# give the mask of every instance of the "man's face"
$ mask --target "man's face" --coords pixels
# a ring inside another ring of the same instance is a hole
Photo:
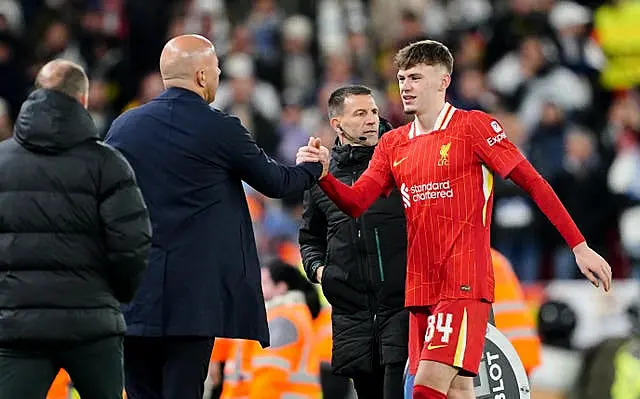
[[[445,67],[441,65],[433,65],[419,64],[410,68],[398,71],[397,75],[401,97],[405,114],[411,114],[422,113],[432,107],[442,92],[446,90],[450,81],[450,77]]]
[[[219,84],[219,79],[221,72],[219,68],[218,57],[212,49],[211,54],[206,54],[205,59],[204,67],[201,71],[202,75],[202,84],[204,84],[205,100],[210,103],[214,101],[216,92]]]
[[[351,144],[372,146],[377,144],[378,140],[378,133],[379,121],[378,108],[372,95],[350,95],[345,98],[343,110],[343,114],[335,119],[333,125],[339,126],[343,129],[338,128],[338,133],[343,144],[349,143]],[[346,137],[342,131],[343,130],[351,137]],[[360,137],[366,137],[366,140],[359,140]]]

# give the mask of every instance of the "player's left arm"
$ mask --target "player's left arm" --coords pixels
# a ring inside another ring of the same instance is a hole
[[[607,262],[587,245],[583,236],[568,212],[546,180],[542,177],[509,139],[500,123],[489,115],[475,110],[471,115],[474,119],[470,124],[475,134],[475,152],[483,163],[503,178],[508,178],[528,193],[531,198],[559,232],[573,251],[580,270],[595,286],[599,287],[598,279],[603,282],[605,291],[610,290],[611,280],[611,269]]]

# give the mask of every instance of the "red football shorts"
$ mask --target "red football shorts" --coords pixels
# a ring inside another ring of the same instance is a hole
[[[412,375],[416,374],[419,362],[423,360],[434,361],[450,365],[459,369],[459,374],[465,376],[477,376],[483,351],[491,304],[483,301],[473,299],[454,299],[440,301],[434,306],[412,308],[410,313],[409,330],[409,370]]]

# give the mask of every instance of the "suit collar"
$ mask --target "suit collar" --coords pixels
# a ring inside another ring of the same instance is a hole
[[[206,104],[205,100],[196,93],[190,90],[184,88],[178,87],[170,87],[162,92],[157,98],[166,98],[164,99],[173,98],[180,98],[180,97],[196,99]]]

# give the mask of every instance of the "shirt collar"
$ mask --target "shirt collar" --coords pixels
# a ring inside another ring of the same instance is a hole
[[[417,116],[415,117],[413,122],[412,122],[409,134],[409,138],[413,138],[424,134],[428,134],[432,132],[446,129],[456,109],[456,108],[449,103],[445,102],[437,117],[433,126],[431,130],[427,131],[421,126]]]

